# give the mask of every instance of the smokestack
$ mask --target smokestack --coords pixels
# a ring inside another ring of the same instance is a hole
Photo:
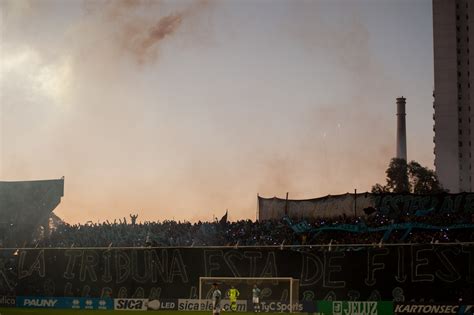
[[[406,115],[405,110],[406,100],[403,96],[396,99],[397,109],[397,140],[396,145],[397,149],[396,156],[398,159],[402,159],[407,160],[407,152],[406,129]]]

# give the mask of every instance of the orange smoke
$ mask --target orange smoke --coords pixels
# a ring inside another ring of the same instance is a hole
[[[88,3],[87,7],[87,11],[98,15],[99,19],[104,23],[105,29],[113,31],[109,39],[115,42],[121,52],[124,52],[135,60],[138,64],[142,65],[146,63],[155,61],[159,53],[161,42],[166,38],[176,33],[185,19],[189,19],[203,8],[209,4],[209,0],[200,0],[184,5],[176,5],[170,10],[166,10],[166,6],[161,1],[133,0],[117,0],[113,1],[97,2]]]
[[[146,32],[146,36],[139,36],[131,41],[132,46],[128,47],[137,59],[137,61],[141,64],[155,57],[157,53],[157,49],[160,41],[166,37],[174,33],[179,27],[183,19],[183,14],[173,14],[163,17],[154,25],[149,28]]]

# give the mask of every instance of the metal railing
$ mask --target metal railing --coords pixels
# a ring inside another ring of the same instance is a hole
[[[315,249],[322,248],[320,249],[337,248],[370,248],[389,247],[412,246],[430,245],[434,247],[451,246],[455,245],[460,246],[465,246],[474,245],[474,241],[469,242],[455,242],[433,243],[382,243],[360,244],[326,244],[304,245],[244,245],[240,246],[231,245],[227,246],[223,245],[209,246],[131,246],[115,247],[111,246],[93,247],[10,247],[0,248],[0,250],[28,250],[49,249],[56,250],[87,249],[115,250],[118,249],[191,249],[242,249],[251,248],[282,249]]]

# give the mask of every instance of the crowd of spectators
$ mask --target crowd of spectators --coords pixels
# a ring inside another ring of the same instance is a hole
[[[474,228],[450,229],[449,227],[458,224],[474,224],[474,215],[468,214],[431,214],[422,216],[410,215],[402,216],[396,220],[387,217],[378,213],[360,217],[341,216],[334,218],[317,218],[307,222],[310,228],[303,232],[295,232],[286,221],[258,221],[244,220],[233,222],[222,221],[192,223],[188,222],[165,221],[161,222],[137,222],[137,215],[130,215],[130,221],[125,218],[111,222],[78,224],[72,225],[62,222],[58,223],[47,235],[43,235],[27,246],[36,247],[126,247],[159,246],[255,246],[275,245],[364,244],[401,243],[431,243],[466,242],[474,240]],[[375,227],[388,226],[399,223],[421,223],[438,226],[438,229],[418,229],[414,228],[406,233],[406,229],[394,229],[384,241],[384,231],[372,232],[355,232],[335,230],[327,231],[317,230],[322,227],[334,227],[343,224],[354,226]]]
[[[112,223],[108,222],[98,223],[78,224],[72,225],[65,223],[60,224],[54,228],[50,235],[39,240],[38,247],[105,247],[109,246],[118,247],[157,246],[199,246],[246,245],[280,245],[283,240],[292,240],[294,234],[290,228],[281,222],[273,222],[269,221],[261,222],[242,221],[221,223],[217,222],[200,222],[195,223],[185,222],[179,222],[167,220],[160,222],[129,223],[124,219]]]

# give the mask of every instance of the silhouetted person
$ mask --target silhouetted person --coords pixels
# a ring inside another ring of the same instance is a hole
[[[133,225],[137,224],[136,223],[136,220],[138,216],[138,214],[133,215],[131,214],[130,213],[131,223]]]

